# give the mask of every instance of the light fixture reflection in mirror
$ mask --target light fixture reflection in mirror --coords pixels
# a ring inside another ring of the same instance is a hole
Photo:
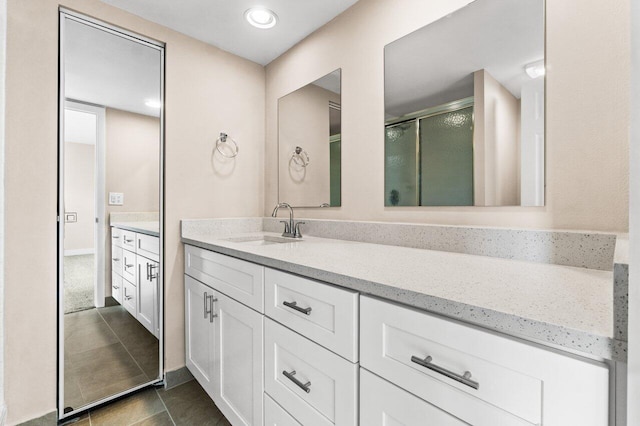
[[[286,202],[295,207],[335,207],[341,205],[341,103],[340,86],[341,72],[339,69],[283,97],[278,100],[278,158],[279,180],[278,184],[279,202]]]
[[[476,0],[465,7],[390,44],[385,47],[385,206],[544,206],[544,100],[545,96],[544,25],[544,0]]]

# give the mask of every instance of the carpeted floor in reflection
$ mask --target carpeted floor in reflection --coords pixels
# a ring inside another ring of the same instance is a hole
[[[95,271],[93,254],[88,255],[64,256],[64,291],[65,313],[69,313],[89,309],[94,307],[94,277]]]

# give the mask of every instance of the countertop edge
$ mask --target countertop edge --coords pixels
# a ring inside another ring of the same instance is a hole
[[[612,338],[517,316],[446,299],[335,273],[255,254],[186,237],[181,237],[183,243],[231,256],[240,259],[288,272],[356,291],[363,294],[377,297],[448,318],[495,332],[579,355],[617,361],[626,362],[627,354],[627,343]]]
[[[159,237],[160,235],[159,231],[153,231],[146,229],[138,227],[132,224],[128,224],[117,222],[109,225],[109,226],[138,233],[139,233],[151,236]]]

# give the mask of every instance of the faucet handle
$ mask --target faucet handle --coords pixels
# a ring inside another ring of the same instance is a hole
[[[291,233],[289,222],[282,220],[284,221],[279,221],[280,223],[284,223],[285,226],[284,233]]]
[[[294,231],[294,238],[302,238],[302,235],[300,231],[300,225],[305,224],[305,222],[304,221],[300,221],[296,223],[295,222]]]

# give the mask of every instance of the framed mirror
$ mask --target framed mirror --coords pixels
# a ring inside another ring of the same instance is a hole
[[[61,420],[100,404],[161,381],[163,377],[163,265],[162,186],[164,45],[70,11],[60,10],[59,124],[58,157],[59,188],[58,217],[58,337],[58,415]]]
[[[294,207],[336,207],[341,205],[341,70],[338,69],[283,97],[278,100],[278,201],[288,203]]]
[[[461,9],[390,44],[385,47],[385,206],[543,206],[545,186],[545,127],[544,123],[545,65],[544,0],[476,0]]]

